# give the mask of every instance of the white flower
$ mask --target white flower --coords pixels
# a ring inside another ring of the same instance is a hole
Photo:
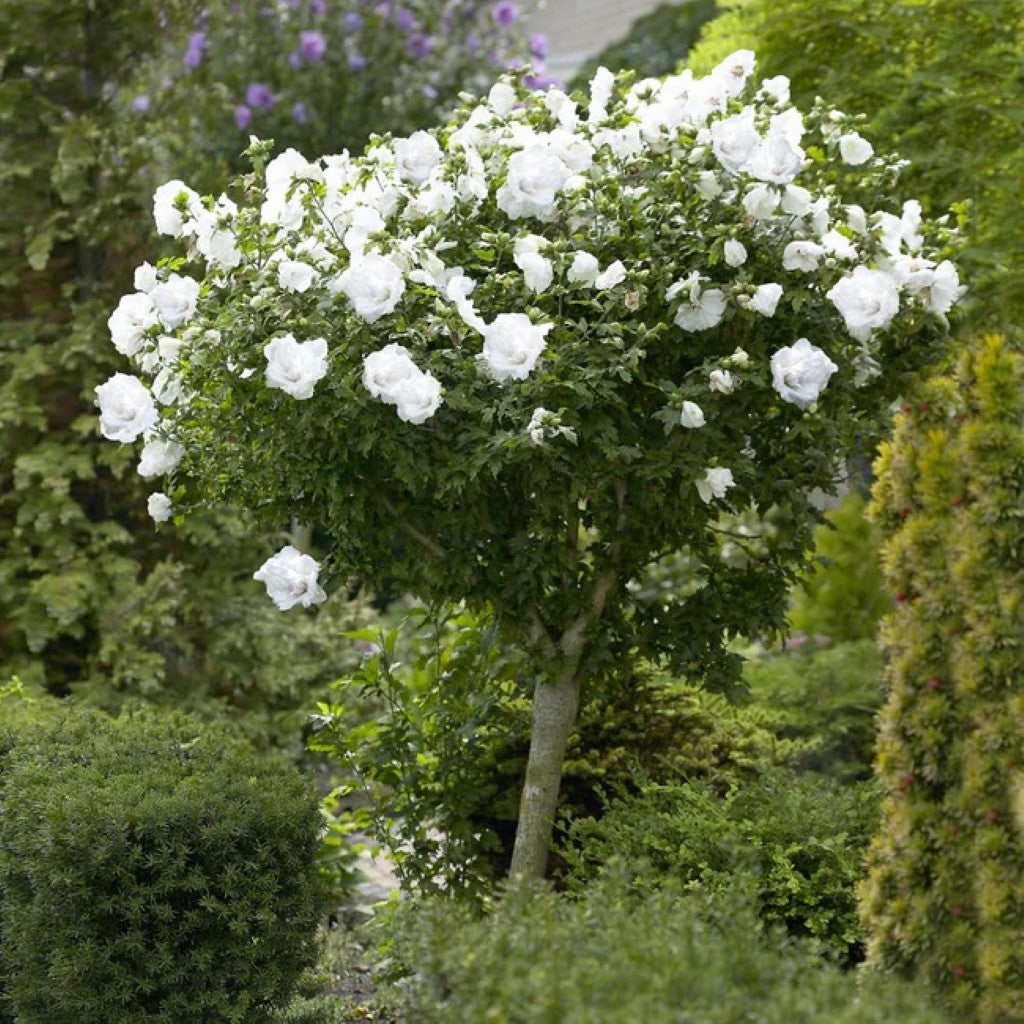
[[[916,200],[908,200],[903,204],[900,222],[900,235],[908,250],[915,251],[919,249],[923,243],[923,237],[920,230],[922,215],[922,208],[920,202]]]
[[[748,191],[743,200],[743,206],[748,215],[757,220],[766,220],[771,218],[780,201],[780,193],[764,184],[755,186]]]
[[[790,79],[784,75],[779,75],[764,80],[761,85],[761,91],[765,96],[773,99],[781,105],[788,103],[790,98]]]
[[[578,283],[593,287],[599,274],[599,261],[592,254],[582,251],[575,253],[574,260],[567,273],[567,280],[571,283]]]
[[[540,446],[544,441],[544,420],[551,415],[548,410],[543,407],[537,407],[533,412],[530,420],[527,426],[526,431],[533,444]]]
[[[158,277],[155,269],[149,262],[143,262],[134,272],[134,276],[133,280],[134,286],[139,292],[149,293],[158,284]]]
[[[826,295],[840,313],[851,336],[860,341],[867,341],[874,330],[884,328],[892,321],[899,309],[899,299],[898,288],[891,275],[884,271],[857,266],[850,275],[844,276]]]
[[[851,132],[841,136],[839,140],[840,153],[843,161],[848,164],[855,166],[863,164],[870,159],[874,152],[873,146],[857,133]]]
[[[158,322],[157,312],[149,295],[141,291],[123,296],[115,310],[108,319],[108,326],[113,344],[120,354],[130,357],[134,356],[141,348],[145,332]]]
[[[155,286],[149,296],[157,311],[160,321],[167,330],[172,330],[189,321],[195,314],[199,296],[199,283],[193,278],[172,273],[166,281]]]
[[[783,192],[782,203],[782,208],[784,212],[793,216],[801,217],[809,212],[812,202],[812,195],[809,190],[801,186],[788,184]]]
[[[414,133],[409,138],[396,140],[393,145],[399,177],[418,186],[427,180],[442,157],[442,150],[438,143],[428,132],[420,130]]]
[[[775,313],[783,292],[782,286],[776,283],[765,283],[756,288],[747,305],[748,308],[766,317],[772,317]]]
[[[684,401],[682,407],[680,422],[683,427],[694,429],[705,426],[706,421],[704,413],[700,406],[691,401]]]
[[[325,602],[327,595],[318,583],[319,565],[313,558],[300,552],[291,545],[287,545],[265,562],[253,575],[254,579],[265,584],[268,594],[278,608],[283,611],[298,605],[305,607]]]
[[[850,240],[838,230],[833,229],[823,234],[821,242],[827,253],[840,259],[855,260],[858,256],[857,250]]]
[[[199,195],[179,180],[175,179],[158,187],[154,194],[153,212],[158,233],[178,238],[193,232],[195,220],[203,210]],[[188,215],[184,217],[177,207],[182,197]]]
[[[726,306],[726,299],[722,290],[716,288],[702,290],[700,284],[700,275],[694,271],[688,278],[671,286],[665,296],[670,302],[680,290],[687,293],[688,299],[681,304],[674,317],[674,323],[682,329],[691,332],[705,330],[715,326],[722,320]]]
[[[865,210],[860,206],[856,204],[850,204],[845,207],[846,215],[846,225],[858,235],[864,235],[867,231],[867,216]]]
[[[488,104],[495,113],[502,117],[507,116],[513,108],[517,99],[515,90],[508,82],[500,81],[492,86],[488,94]]]
[[[363,364],[363,384],[374,397],[393,404],[397,401],[396,395],[405,381],[421,373],[407,349],[396,343],[391,343],[383,348],[364,357]]]
[[[514,261],[523,273],[526,286],[536,293],[541,293],[549,287],[553,279],[553,267],[551,261],[535,251],[524,251],[514,255]]]
[[[771,367],[774,387],[784,401],[794,404],[804,410],[817,399],[838,367],[821,349],[814,346],[805,338],[801,338],[791,346],[778,349],[771,358]]]
[[[960,285],[957,270],[950,261],[944,260],[934,270],[931,282],[922,292],[926,308],[934,312],[942,314],[948,313],[952,306],[966,293],[966,288]]]
[[[505,313],[497,316],[493,322],[485,326],[482,356],[492,377],[499,381],[526,379],[546,346],[545,336],[553,328],[552,324],[534,325],[527,315],[519,313]]]
[[[611,97],[614,81],[614,75],[606,67],[599,67],[590,82],[590,99],[588,120],[591,125],[599,124],[607,118],[607,104]]]
[[[316,384],[328,373],[327,342],[322,337],[298,343],[293,335],[289,333],[271,340],[263,349],[267,362],[265,373],[266,381],[269,387],[281,390],[298,400],[304,400],[312,397]]]
[[[185,453],[184,447],[179,443],[173,440],[156,437],[150,437],[144,445],[137,471],[144,478],[149,478],[166,475],[174,470],[179,464]]]
[[[302,293],[306,292],[312,285],[319,275],[315,268],[302,261],[287,259],[281,259],[278,264],[278,282],[281,287],[287,290]]]
[[[750,175],[760,180],[780,184],[788,184],[799,173],[805,158],[804,151],[779,132],[760,141],[751,154],[744,168]]]
[[[100,428],[104,437],[124,443],[133,441],[156,425],[158,418],[157,410],[151,394],[137,378],[123,373],[117,373],[95,389],[100,411]]]
[[[415,374],[405,377],[391,389],[391,401],[396,407],[398,417],[403,421],[418,425],[433,416],[442,403],[440,382],[430,374],[418,370]]]
[[[724,86],[727,95],[731,97],[739,94],[743,89],[756,64],[755,53],[750,50],[742,49],[734,52],[721,61],[711,72],[708,77]]]
[[[747,106],[740,113],[715,121],[710,127],[712,149],[721,166],[733,175],[743,171],[754,150],[762,140],[754,124],[754,108]]]
[[[558,194],[571,176],[567,166],[544,145],[536,143],[516,153],[509,160],[506,182],[497,190],[496,201],[498,206],[508,217],[515,219],[531,216],[543,219],[550,217],[554,212]]]
[[[783,252],[783,268],[788,271],[800,270],[807,272],[817,271],[821,259],[825,253],[824,247],[817,243],[810,241],[793,241],[786,246]]]
[[[601,290],[609,289],[618,285],[625,281],[627,274],[624,264],[620,261],[616,261],[611,264],[602,272],[597,277],[594,282],[594,287]]]
[[[724,257],[726,264],[732,267],[738,267],[745,263],[748,256],[746,248],[742,243],[735,239],[729,238],[724,245]]]
[[[370,253],[356,260],[335,279],[335,287],[345,294],[359,316],[367,322],[372,324],[395,309],[405,289],[405,282],[401,271],[395,263],[386,257]]]
[[[725,394],[731,394],[735,389],[735,382],[730,370],[715,369],[709,375],[709,390]]]
[[[720,499],[724,497],[728,489],[736,485],[735,484],[731,470],[727,468],[710,467],[705,470],[704,478],[695,482],[700,498],[707,504],[714,499]]]
[[[722,193],[723,187],[717,175],[712,171],[702,171],[698,176],[697,186],[696,187],[699,194],[706,200],[712,200]]]
[[[233,232],[230,228],[221,226],[219,222],[221,213],[212,211],[203,211],[196,221],[196,248],[210,266],[223,270],[232,270],[242,262],[242,255]]]
[[[147,503],[147,510],[150,516],[155,523],[161,523],[169,520],[172,515],[172,503],[170,498],[163,492],[155,492],[149,496]]]

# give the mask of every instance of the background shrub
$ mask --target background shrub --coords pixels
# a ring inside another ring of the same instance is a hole
[[[744,679],[749,688],[745,702],[778,716],[779,723],[773,727],[781,737],[801,744],[793,756],[795,768],[823,773],[842,781],[864,780],[871,776],[876,736],[875,717],[883,702],[882,656],[873,642],[864,640],[819,649],[803,648],[749,659],[744,668]]]
[[[877,768],[886,792],[882,830],[872,849],[863,912],[871,935],[870,959],[880,967],[916,970],[943,987],[960,1017],[995,1024],[1024,1019],[1024,839],[1014,820],[1024,754],[1024,517],[1024,347],[990,336],[969,345],[954,376],[935,379],[899,417],[893,441],[881,449],[873,510],[885,533],[884,568],[897,605],[882,630],[888,695],[882,715]]]
[[[324,906],[316,866],[321,824],[316,794],[300,773],[270,758],[253,756],[233,737],[182,716],[164,718],[149,714],[110,721],[90,714],[83,724],[72,715],[41,728],[27,728],[6,756],[0,800],[0,895],[4,980],[20,1024],[210,1024],[266,1021],[286,999],[297,977],[315,956],[314,930]],[[73,745],[61,740],[67,722],[76,733]]]
[[[894,980],[859,979],[817,962],[807,948],[764,928],[750,909],[735,899],[717,905],[669,886],[637,899],[615,881],[588,891],[579,903],[551,893],[512,892],[483,917],[447,899],[400,906],[387,924],[391,934],[384,948],[392,973],[400,977],[392,999],[413,1020],[427,1024],[622,1024],[627,1021],[660,1024],[698,1021],[702,1024],[903,1024],[941,1024],[944,1018],[922,994]]]
[[[611,873],[631,877],[630,886],[644,893],[667,879],[686,889],[698,888],[714,897],[737,890],[751,897],[761,919],[795,936],[815,938],[833,956],[849,963],[863,958],[862,935],[857,916],[857,890],[864,853],[878,820],[878,800],[873,785],[841,786],[826,778],[775,771],[732,787],[723,795],[708,781],[647,784],[638,798],[614,800],[601,818],[576,822],[569,831],[570,886],[589,884],[596,875]]]
[[[789,75],[796,104],[804,106],[820,95],[848,114],[871,112],[865,132],[878,147],[893,146],[912,163],[901,179],[905,191],[919,198],[929,214],[938,215],[965,199],[972,201],[960,276],[971,288],[968,304],[972,321],[980,325],[1021,324],[1024,311],[1024,276],[1019,273],[1020,238],[1024,227],[1019,199],[1024,183],[1024,60],[1024,6],[1014,0],[761,0],[719,0],[724,13],[708,25],[689,59],[695,73],[704,73],[737,47],[755,50],[762,76]]]
[[[614,72],[622,70],[635,70],[638,78],[663,76],[675,72],[697,40],[704,25],[719,13],[719,7],[715,0],[687,0],[681,3],[664,3],[648,14],[636,20],[625,37],[609,45],[595,57],[580,68],[569,83],[571,89],[586,89],[597,68],[603,66]]]

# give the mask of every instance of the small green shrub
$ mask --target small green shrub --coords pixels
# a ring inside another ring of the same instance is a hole
[[[807,947],[765,929],[750,909],[735,899],[716,904],[668,886],[637,900],[614,882],[589,891],[579,903],[549,892],[510,892],[486,917],[446,899],[400,906],[385,923],[390,937],[383,947],[394,978],[387,1000],[419,1024],[683,1024],[942,1024],[944,1019],[921,992],[895,981],[856,977],[816,960]]]
[[[597,68],[603,66],[613,71],[635,70],[638,78],[663,76],[674,72],[697,40],[704,25],[720,12],[716,0],[687,0],[682,3],[664,3],[649,14],[636,20],[624,38],[611,44],[576,73],[570,83],[572,89],[585,89]]]
[[[779,715],[783,723],[778,729],[781,737],[804,744],[793,761],[796,768],[827,774],[843,781],[864,780],[871,776],[876,734],[875,717],[883,702],[882,656],[873,642],[863,640],[810,651],[802,649],[748,660],[744,668],[744,681],[749,685],[747,703]]]
[[[66,711],[45,726],[28,726],[6,753],[0,797],[0,933],[3,945],[2,971],[18,1024],[249,1024],[269,1021],[315,953],[314,930],[323,907],[316,867],[321,825],[315,790],[301,774],[273,759],[251,755],[236,739],[182,716],[159,717],[149,714],[109,721],[97,714],[81,719]]]
[[[879,557],[880,536],[877,529],[866,516],[866,502],[857,492],[851,491],[837,507],[826,514],[827,523],[816,528],[814,539],[816,558],[815,566],[793,592],[789,619],[792,628],[810,635],[825,635],[835,642],[874,639],[880,618],[892,608],[891,598],[883,582]]]
[[[566,853],[573,867],[568,882],[575,889],[597,876],[626,869],[633,877],[632,886],[643,893],[667,878],[685,888],[698,888],[714,896],[740,889],[752,897],[764,922],[797,937],[814,938],[833,956],[848,963],[862,958],[862,935],[857,916],[857,889],[865,850],[878,821],[878,798],[873,786],[842,787],[827,779],[773,770],[755,780],[734,786],[723,796],[707,781],[647,785],[639,798],[614,800],[603,817],[574,823]]]
[[[330,754],[346,775],[348,791],[361,802],[352,813],[359,825],[392,851],[401,878],[420,887],[480,892],[508,866],[527,758],[530,726],[530,686],[521,663],[502,642],[492,616],[460,612],[440,623],[423,620],[424,629],[407,652],[411,629],[356,634],[375,646],[358,671],[338,685],[336,703],[322,706],[312,749]],[[790,762],[808,744],[778,736],[784,717],[762,707],[736,708],[724,698],[642,667],[607,680],[587,695],[566,754],[559,806],[560,815],[578,818],[601,814],[605,791],[628,790],[637,771],[653,779],[713,777],[721,789],[770,765]],[[356,695],[385,710],[367,722],[351,711]]]

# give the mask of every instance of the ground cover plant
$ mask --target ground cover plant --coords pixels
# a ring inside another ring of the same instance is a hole
[[[598,71],[588,101],[551,90],[539,96],[507,77],[436,132],[375,141],[360,159],[338,154],[312,162],[290,150],[270,160],[267,145],[253,143],[255,170],[226,195],[205,202],[179,180],[158,188],[154,209],[158,230],[184,240],[187,255],[139,269],[135,293],[124,296],[111,320],[112,341],[152,383],[121,372],[97,389],[104,436],[126,444],[145,436],[144,457],[170,479],[149,501],[156,521],[179,517],[199,500],[234,500],[269,523],[315,522],[331,540],[327,582],[391,579],[431,604],[463,599],[472,610],[492,609],[506,639],[529,655],[535,679],[531,744],[511,871],[537,877],[545,868],[563,758],[585,683],[619,667],[626,651],[659,658],[714,685],[736,677],[739,659],[726,645],[734,633],[772,633],[783,626],[783,595],[802,564],[817,514],[809,492],[835,486],[837,461],[876,430],[895,391],[943,348],[948,314],[960,296],[949,225],[923,221],[918,203],[891,200],[900,162],[875,155],[850,118],[821,104],[805,114],[790,106],[785,79],[754,85],[752,53],[739,51],[703,80],[684,75],[636,84]],[[626,585],[664,552],[686,548],[703,568],[702,586],[674,605],[640,605]],[[318,562],[289,544],[254,573],[282,610],[325,599]],[[722,560],[723,515],[773,509],[786,526],[741,567]],[[207,265],[202,280],[182,273],[188,259]]]

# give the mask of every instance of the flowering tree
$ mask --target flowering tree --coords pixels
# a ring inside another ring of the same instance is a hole
[[[235,165],[251,131],[274,140],[281,149],[291,146],[318,152],[361,151],[371,131],[406,134],[448,115],[461,89],[483,87],[496,69],[545,58],[547,45],[543,35],[526,36],[521,15],[524,5],[505,0],[410,0],[368,3],[363,0],[269,0],[265,3],[236,3],[219,0],[205,5],[188,34],[174,33],[129,102],[137,117],[165,122],[181,116],[198,130],[186,133],[184,159],[195,167],[197,145]],[[540,71],[531,80],[539,86],[547,82]]]
[[[313,162],[290,150],[267,163],[267,146],[252,143],[256,173],[239,180],[236,196],[202,199],[179,180],[162,185],[154,197],[157,227],[188,245],[188,259],[206,263],[202,280],[183,275],[183,258],[143,267],[109,323],[114,343],[151,382],[121,372],[98,389],[103,433],[122,442],[145,438],[142,458],[170,481],[152,500],[153,518],[165,520],[200,500],[231,500],[272,522],[319,523],[332,542],[325,583],[354,574],[376,582],[386,575],[425,599],[493,608],[504,633],[534,661],[533,733],[511,870],[531,877],[543,875],[566,745],[584,684],[625,652],[663,655],[674,668],[713,677],[736,669],[725,648],[731,634],[781,628],[786,587],[800,566],[816,515],[808,492],[833,486],[842,454],[877,426],[894,392],[938,349],[961,286],[943,251],[953,232],[922,221],[917,203],[891,204],[899,163],[877,157],[847,116],[821,105],[805,116],[790,105],[784,77],[750,86],[754,55],[743,50],[700,80],[687,74],[635,83],[598,71],[587,103],[555,89],[531,94],[514,76],[495,83],[484,101],[469,100],[442,130],[373,141],[363,157],[329,156]],[[322,601],[321,565],[289,545],[256,573],[281,609]],[[683,548],[700,568],[700,582],[669,603],[634,602],[632,582],[658,557]],[[744,562],[722,559],[723,516],[748,509],[788,524]]]

